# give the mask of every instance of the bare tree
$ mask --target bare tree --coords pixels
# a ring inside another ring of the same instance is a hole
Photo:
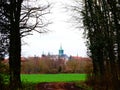
[[[8,33],[9,36],[7,37],[9,42],[9,57],[10,75],[10,88],[11,90],[15,90],[20,87],[21,87],[20,70],[21,72],[21,37],[32,34],[31,32],[34,31],[36,31],[40,33],[47,32],[45,28],[44,30],[43,27],[47,26],[48,24],[43,21],[43,17],[44,15],[49,13],[49,10],[50,4],[42,6],[40,4],[39,6],[33,5],[27,4],[31,2],[30,0],[1,0],[0,6],[1,5],[3,6],[1,7],[0,8],[0,16],[2,16],[2,18],[0,21],[0,25],[2,26],[4,24],[3,28],[5,29],[2,31],[6,32],[1,34],[0,35],[3,35],[5,37],[6,34],[4,33]],[[7,19],[8,23],[6,21]],[[2,44],[4,44],[3,42]],[[28,3],[25,3],[26,2]]]
[[[43,33],[48,32],[48,29],[45,27],[48,26],[51,22],[48,21],[48,18],[46,21],[45,15],[49,14],[50,12],[51,4],[47,3],[47,5],[40,5],[33,2],[38,2],[39,4],[39,1],[35,0],[24,0],[24,1],[21,8],[22,8],[21,10],[20,25],[20,29],[21,37],[23,37],[27,35],[32,35],[32,31],[35,31],[39,33]],[[35,6],[31,5],[33,4],[36,4]]]

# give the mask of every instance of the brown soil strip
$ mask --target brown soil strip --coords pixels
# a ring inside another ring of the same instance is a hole
[[[84,90],[80,88],[75,85],[75,83],[65,83],[59,82],[55,83],[56,82],[52,83],[40,83],[36,86],[36,90]]]

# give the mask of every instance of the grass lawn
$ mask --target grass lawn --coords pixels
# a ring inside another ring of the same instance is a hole
[[[65,82],[80,81],[84,81],[86,78],[86,74],[21,74],[21,75],[22,82],[26,82],[30,83],[28,82],[33,83],[48,82]]]

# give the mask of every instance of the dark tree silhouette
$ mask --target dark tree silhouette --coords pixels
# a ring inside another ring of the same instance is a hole
[[[23,1],[24,0],[10,0],[9,4],[10,8],[8,9],[10,9],[10,13],[9,17],[10,21],[10,42],[9,53],[9,57],[10,73],[10,89],[12,90],[16,90],[16,89],[21,87],[20,73],[21,61],[21,40],[20,29],[19,24],[20,26],[20,17],[21,9],[21,5]]]
[[[118,0],[109,0],[111,1],[105,0],[84,0],[80,3],[83,3],[83,9],[80,10],[80,4],[78,4],[79,0],[77,0],[77,4],[78,6],[73,7],[74,9],[77,13],[77,15],[75,15],[79,18],[81,14],[82,16],[83,17],[79,19],[75,19],[78,20],[80,23],[80,19],[82,19],[85,31],[84,33],[87,39],[87,44],[89,51],[89,55],[92,59],[93,63],[93,69],[94,75],[100,77],[100,79],[104,77],[105,80],[105,75],[106,77],[108,73],[111,76],[109,77],[112,82],[113,88],[112,86],[112,90],[119,90],[119,81],[120,73],[118,67],[120,67],[120,35],[119,37],[120,31],[120,12],[120,1]]]
[[[9,36],[7,38],[9,42],[9,59],[10,77],[10,89],[12,90],[16,90],[16,89],[21,87],[20,71],[21,67],[21,37],[31,34],[30,32],[34,31],[33,30],[38,32],[41,33],[46,32],[46,29],[41,29],[44,27],[48,25],[48,23],[44,23],[43,18],[42,19],[43,15],[44,15],[49,13],[49,9],[48,11],[45,11],[46,10],[50,7],[50,4],[43,6],[35,6],[31,7],[28,5],[24,4],[25,1],[27,2],[30,2],[30,0],[28,1],[27,0],[2,0],[0,4],[1,4],[1,12],[0,16],[2,16],[2,17],[1,21],[3,25],[4,24],[3,28],[5,28],[3,36],[5,36],[5,34],[6,32]],[[33,20],[34,19],[33,23],[30,23],[32,19]],[[43,12],[44,10],[45,12]]]

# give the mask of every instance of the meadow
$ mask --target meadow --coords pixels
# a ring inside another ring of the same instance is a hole
[[[22,82],[33,83],[48,82],[69,82],[80,81],[84,81],[86,78],[86,74],[21,74],[21,76]]]

